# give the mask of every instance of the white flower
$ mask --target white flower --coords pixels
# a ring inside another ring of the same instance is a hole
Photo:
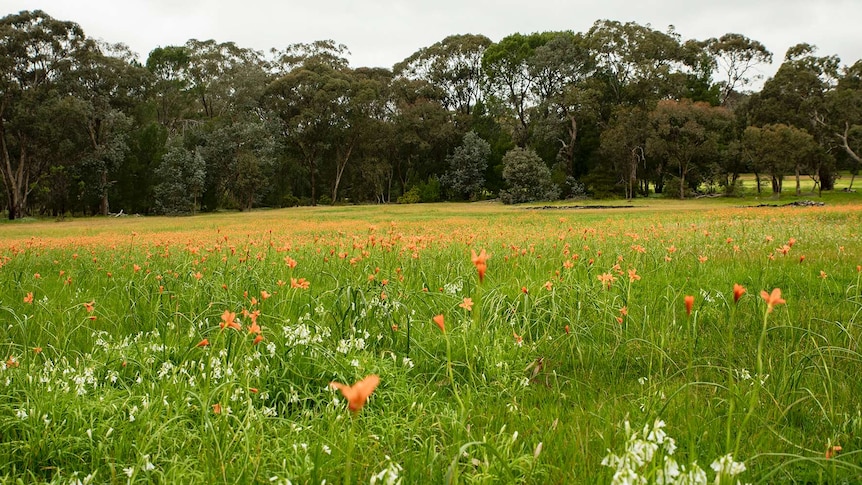
[[[134,467],[129,467],[127,468],[123,468],[123,472],[128,476],[126,477],[130,477],[133,475],[134,471]]]
[[[745,471],[747,466],[742,462],[735,462],[731,454],[727,454],[717,459],[711,464],[711,468],[716,472],[718,476],[735,476]]]

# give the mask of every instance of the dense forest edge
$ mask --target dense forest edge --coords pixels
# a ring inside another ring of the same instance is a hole
[[[852,190],[862,156],[862,60],[847,65],[834,55],[821,56],[814,45],[801,43],[788,49],[774,77],[759,79],[759,67],[773,62],[773,53],[758,41],[736,33],[703,40],[684,39],[671,27],[663,32],[638,23],[599,20],[586,32],[563,31],[508,35],[496,43],[481,34],[456,34],[419,50],[390,69],[349,66],[347,47],[329,39],[293,45],[263,53],[227,42],[191,39],[183,45],[157,47],[142,64],[126,46],[89,39],[79,25],[36,10],[7,15],[0,20],[0,159],[4,194],[0,208],[6,217],[127,214],[182,214],[230,209],[352,203],[402,203],[493,199],[514,203],[588,196],[632,199],[658,194],[681,199],[705,193],[738,196],[744,192],[741,174],[754,174],[757,193],[782,193],[784,181],[794,185],[797,195],[806,183],[818,191],[834,189],[839,171],[851,177],[845,188]]]

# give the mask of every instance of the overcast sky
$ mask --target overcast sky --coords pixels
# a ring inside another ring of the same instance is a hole
[[[775,64],[762,69],[764,75],[772,76],[788,47],[802,42],[817,45],[819,55],[837,54],[844,64],[852,64],[862,56],[862,0],[536,0],[437,0],[433,1],[353,0],[264,1],[259,0],[3,0],[1,15],[39,9],[58,19],[76,21],[88,36],[114,43],[124,42],[144,61],[151,50],[159,46],[184,44],[188,39],[232,41],[240,46],[266,51],[295,43],[331,39],[348,47],[352,67],[391,67],[421,48],[429,46],[451,34],[484,34],[495,42],[509,34],[556,30],[587,31],[596,20],[605,19],[636,22],[664,32],[672,24],[683,39],[704,39],[730,32],[739,33],[762,43],[774,54]]]

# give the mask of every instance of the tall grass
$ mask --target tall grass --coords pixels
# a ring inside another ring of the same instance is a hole
[[[352,208],[308,209],[173,219],[131,219],[0,226],[0,351],[5,362],[0,373],[0,480],[25,482],[314,483],[397,483],[488,482],[519,483],[622,483],[624,479],[673,482],[687,477],[724,483],[853,482],[862,480],[862,354],[860,350],[860,205],[776,209],[719,208],[687,202],[675,209],[595,212],[529,211],[492,206],[436,205],[419,208]],[[352,415],[330,381],[354,382],[373,373],[382,381],[362,410]],[[485,280],[480,282],[470,251],[489,253]],[[769,310],[759,292],[776,288],[786,302]],[[431,320],[438,314],[445,318],[445,334]],[[262,341],[255,343],[252,319],[260,326]],[[233,312],[242,329],[225,326]],[[735,282],[748,290],[735,301]],[[685,296],[694,297],[690,314]]]

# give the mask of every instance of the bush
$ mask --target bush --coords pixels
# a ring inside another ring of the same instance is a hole
[[[421,199],[420,196],[420,191],[418,187],[414,186],[406,192],[400,196],[397,200],[397,204],[412,204],[419,203]]]
[[[503,203],[509,204],[545,200],[553,200],[559,197],[559,189],[552,182],[550,170],[543,160],[532,149],[514,148],[503,157],[503,176],[510,188],[500,191],[500,197]]]

